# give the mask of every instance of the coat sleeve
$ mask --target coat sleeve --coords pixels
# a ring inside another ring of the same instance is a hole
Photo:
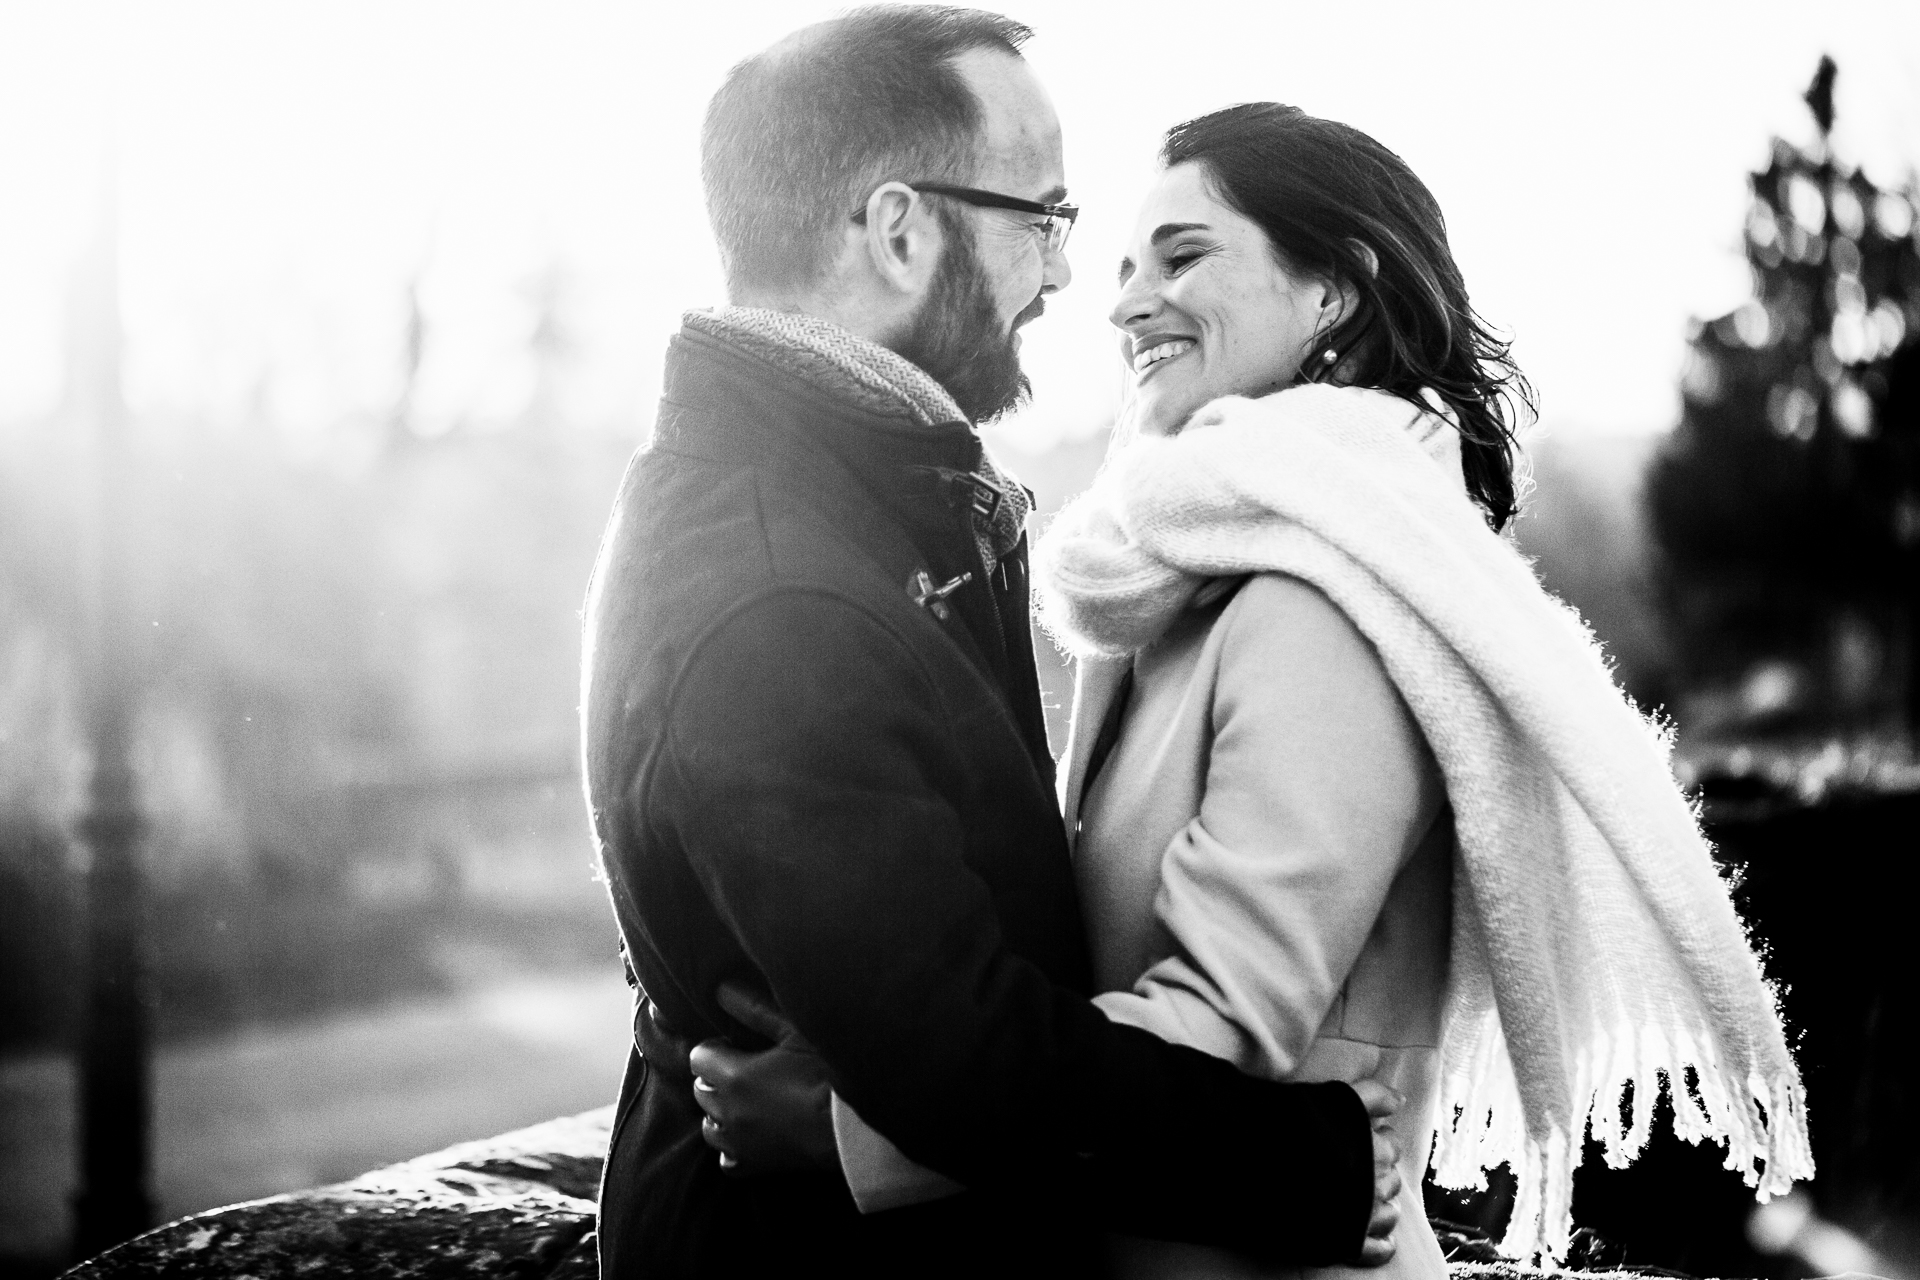
[[[1164,854],[1155,911],[1170,948],[1127,992],[1101,995],[1097,1002],[1114,1018],[1204,1050],[1267,1078],[1287,1078],[1299,1067],[1375,926],[1393,882],[1441,811],[1445,793],[1436,762],[1371,644],[1321,592],[1296,578],[1265,574],[1250,581],[1226,612],[1212,712],[1213,737],[1200,813],[1175,835]]]
[[[830,1111],[840,1169],[858,1210],[866,1214],[942,1199],[966,1190],[958,1183],[911,1160],[888,1139],[865,1122],[836,1092],[830,1095]]]
[[[1045,1195],[1141,1234],[1222,1244],[1299,1262],[1344,1260],[1357,1252],[1371,1207],[1371,1140],[1363,1107],[1347,1085],[1280,1085],[1252,1078],[1213,1058],[1108,1020],[1089,1002],[1004,947],[988,888],[969,867],[953,789],[967,785],[954,750],[956,727],[904,639],[856,604],[822,592],[779,590],[738,608],[695,649],[674,688],[662,753],[636,804],[683,852],[723,921],[785,1013],[824,1056],[835,1091],[912,1159],[979,1191]]]

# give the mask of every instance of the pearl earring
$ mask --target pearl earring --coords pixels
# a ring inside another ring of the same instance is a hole
[[[1323,352],[1321,358],[1323,363],[1330,365],[1334,364],[1338,357],[1337,352],[1334,348],[1330,347]]]

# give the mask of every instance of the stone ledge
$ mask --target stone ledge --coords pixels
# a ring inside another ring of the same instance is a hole
[[[598,1280],[593,1230],[597,1189],[614,1110],[606,1107],[421,1156],[341,1183],[216,1209],[157,1228],[73,1268],[61,1280],[272,1280],[347,1276],[382,1280]],[[1649,1280],[1633,1271],[1545,1272],[1503,1263],[1460,1262],[1449,1264],[1450,1280],[1546,1280],[1557,1275],[1589,1280]]]
[[[160,1227],[72,1268],[63,1280],[116,1280],[165,1276],[172,1280],[275,1280],[279,1277],[361,1276],[383,1280],[596,1280],[597,1267],[591,1235],[597,1186],[612,1119],[611,1106],[457,1146],[365,1174],[347,1182],[212,1210]]]

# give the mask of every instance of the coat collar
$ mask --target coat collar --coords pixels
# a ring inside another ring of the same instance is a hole
[[[981,441],[964,422],[926,425],[905,412],[883,413],[844,402],[791,372],[776,367],[735,346],[696,330],[684,329],[671,340],[666,362],[662,406],[652,444],[672,451],[739,463],[774,467],[805,482],[829,485],[850,474],[889,515],[917,531],[970,537],[976,489],[971,477],[980,463]]]
[[[896,465],[932,461],[958,468],[970,468],[978,462],[982,445],[965,421],[927,425],[904,410],[884,412],[837,397],[805,378],[767,362],[751,352],[695,329],[684,329],[671,340],[665,368],[663,403],[670,407],[696,408],[715,412],[726,421],[721,430],[730,436],[753,436],[755,447],[823,449],[852,464]]]

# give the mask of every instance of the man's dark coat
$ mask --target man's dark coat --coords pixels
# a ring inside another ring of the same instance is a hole
[[[1098,1229],[1231,1244],[1303,1262],[1350,1258],[1362,1239],[1371,1204],[1370,1141],[1365,1113],[1347,1086],[1257,1082],[1217,1059],[1109,1021],[1089,1001],[1089,966],[1052,776],[1028,627],[1025,544],[988,575],[971,531],[978,441],[962,422],[934,428],[860,411],[708,335],[687,329],[672,341],[657,433],[629,470],[604,540],[588,607],[585,748],[590,806],[624,946],[642,994],[601,1197],[600,1248],[608,1277],[809,1273],[908,1275],[1070,1273],[1090,1261]],[[725,1176],[700,1136],[685,1052],[707,1036],[760,1043],[716,1005],[715,988],[732,978],[767,991],[825,1059],[837,1094],[914,1159],[973,1188],[936,1204],[861,1216],[838,1174]],[[937,609],[909,590],[921,572],[935,585],[971,574]]]

